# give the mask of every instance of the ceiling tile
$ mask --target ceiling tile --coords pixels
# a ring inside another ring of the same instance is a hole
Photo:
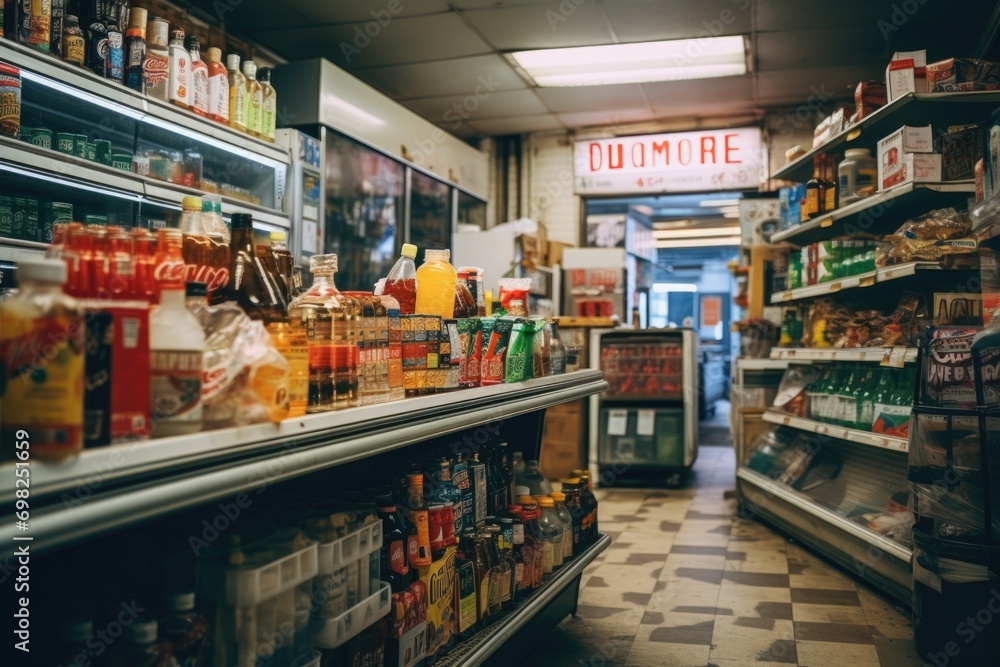
[[[289,6],[308,16],[313,23],[338,23],[375,21],[384,23],[388,20],[450,11],[448,0],[369,0],[329,1],[325,2],[314,0],[282,0],[282,7]],[[274,3],[268,13],[274,15]]]
[[[254,32],[253,36],[270,45],[276,50],[295,60],[321,56],[346,69],[362,67],[436,60],[491,53],[492,49],[484,42],[456,15],[452,13],[410,18],[397,18],[385,25],[357,23],[278,30],[263,30]],[[431,34],[448,34],[448,39],[426,39],[422,37]]]
[[[882,80],[884,73],[884,65],[878,64],[869,66],[835,67],[794,70],[778,72],[762,72],[757,75],[759,101],[764,106],[785,103],[799,104],[814,100],[834,100],[853,99],[853,92],[858,81],[874,79]]]
[[[622,42],[665,40],[727,35],[748,34],[752,31],[750,0],[701,0],[694,2],[665,2],[661,0],[605,0],[603,5],[617,37]]]
[[[578,5],[572,0],[563,0],[563,2],[548,2],[538,5],[510,7],[500,9],[472,10],[465,13],[465,17],[499,50],[522,50],[605,44],[612,43],[612,38],[597,3],[591,0]]]
[[[637,84],[617,84],[613,85],[570,87],[557,87],[537,88],[537,93],[553,112],[562,113],[614,110],[621,108],[646,108],[647,104],[640,88]]]
[[[716,115],[712,105],[725,104],[732,106],[735,101],[743,107],[753,107],[753,81],[750,75],[681,81],[646,83],[642,84],[651,105],[657,112],[671,112],[679,106],[687,108],[701,105],[703,115]]]
[[[511,134],[523,134],[553,130],[560,130],[564,128],[555,117],[550,115],[533,115],[514,118],[484,120],[469,122],[469,126],[486,136],[491,136]]]
[[[472,95],[482,98],[495,92],[523,89],[527,86],[501,56],[493,55],[483,56],[474,56],[453,60],[428,63],[360,69],[352,73],[396,100],[419,97],[453,95],[462,96]]]
[[[879,36],[852,28],[834,28],[836,29],[783,31],[761,33],[757,35],[755,47],[757,71],[773,71],[821,67],[834,63],[845,66],[886,62],[885,43]]]
[[[589,111],[557,114],[557,118],[568,128],[592,128],[603,127],[611,129],[622,124],[648,121],[656,118],[656,114],[646,108],[622,108],[611,111]]]
[[[876,35],[880,35],[877,22],[881,18],[890,19],[893,10],[892,5],[900,0],[837,0],[835,7],[831,6],[824,10],[818,10],[815,3],[792,0],[752,0],[755,6],[757,31],[792,30],[854,26],[860,31],[872,31]],[[738,0],[745,3],[749,0]]]
[[[411,99],[404,102],[407,107],[435,123],[452,123],[460,119],[476,120],[527,115],[546,114],[547,110],[535,94],[529,88],[515,91],[498,92],[482,100],[472,96],[448,96]]]

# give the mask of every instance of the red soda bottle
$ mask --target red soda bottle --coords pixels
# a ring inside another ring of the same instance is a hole
[[[108,227],[108,234],[109,290],[113,299],[122,300],[133,298],[134,282],[134,264],[131,251],[132,245],[130,237],[124,229],[118,226]]]
[[[158,303],[160,292],[164,289],[185,289],[186,267],[182,252],[183,237],[180,229],[166,228],[158,231],[156,255],[154,259],[153,278],[155,294],[155,302]]]
[[[132,297],[150,302],[154,299],[156,292],[153,275],[155,248],[155,240],[153,236],[148,230],[141,228],[133,228],[130,232],[132,247],[134,278],[132,288]]]

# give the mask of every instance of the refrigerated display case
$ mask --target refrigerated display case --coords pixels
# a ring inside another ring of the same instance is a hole
[[[642,478],[661,475],[676,476],[690,469],[697,457],[698,394],[697,339],[694,331],[689,329],[667,329],[663,330],[593,330],[590,344],[591,366],[604,372],[609,388],[604,394],[590,398],[590,460],[600,471],[603,485],[629,477]]]
[[[308,271],[310,256],[323,253],[324,215],[323,147],[322,136],[317,138],[295,129],[278,129],[276,133],[276,143],[286,148],[289,152],[291,159],[286,191],[284,199],[287,213],[290,217],[291,227],[289,248],[293,254],[294,260],[304,271]]]

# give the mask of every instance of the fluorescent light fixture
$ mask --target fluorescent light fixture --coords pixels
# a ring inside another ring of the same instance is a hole
[[[135,119],[139,119],[145,114],[141,111],[95,95],[83,89],[75,88],[56,80],[36,74],[28,70],[21,70],[21,78],[54,90],[69,97],[68,102],[82,100],[106,110]]]
[[[4,171],[29,178],[48,182],[61,186],[85,191],[87,193],[97,193],[102,195],[135,202],[141,201],[141,196],[135,193],[130,193],[103,187],[93,183],[73,180],[74,174],[68,170],[63,172],[66,176],[58,177],[51,176],[45,173],[6,164],[0,164],[0,171]]]
[[[738,206],[740,200],[736,199],[718,199],[714,200],[708,199],[710,200],[704,200],[699,203],[699,207],[713,208],[717,208],[734,206]]]
[[[696,293],[698,288],[696,284],[672,283],[655,283],[652,288],[653,293],[668,293],[672,292],[691,293]]]
[[[715,237],[739,235],[741,230],[739,226],[726,226],[728,227],[706,228],[700,229],[696,228],[673,230],[656,230],[652,232],[655,239],[673,239],[692,238]]]
[[[510,53],[516,63],[541,87],[583,86],[697,79],[742,75],[747,72],[744,38],[740,36],[720,37],[522,51]]]
[[[728,237],[699,239],[657,240],[656,248],[690,248],[716,246],[740,246],[742,237],[736,236]]]

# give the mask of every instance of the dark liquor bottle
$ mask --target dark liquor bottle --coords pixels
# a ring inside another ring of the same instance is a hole
[[[145,85],[144,80],[143,66],[146,56],[146,39],[147,9],[135,7],[129,11],[129,24],[124,38],[123,51],[125,74],[124,82],[127,87],[140,92],[144,92]]]
[[[474,453],[472,461],[469,466],[470,476],[470,480],[473,491],[474,527],[478,527],[484,524],[488,511],[488,491],[486,465],[480,461],[479,453]]]
[[[80,5],[81,9],[80,18],[85,38],[86,46],[84,66],[100,76],[104,76],[106,71],[106,58],[108,50],[108,31],[105,22],[105,0],[81,0]]]
[[[230,254],[231,260],[230,280],[228,288],[230,297],[234,298],[251,318],[267,322],[285,317],[286,305],[274,275],[267,270],[257,252],[253,236],[252,217],[248,214],[237,213],[232,216],[231,250]]]
[[[458,598],[457,602],[456,615],[457,630],[460,640],[467,640],[478,630],[479,616],[477,593],[477,583],[475,559],[475,546],[471,535],[466,535],[461,539],[459,549],[456,555],[456,570]]]
[[[408,589],[410,582],[410,572],[406,557],[406,533],[403,526],[398,517],[396,507],[391,495],[387,495],[376,497],[377,510],[382,521],[383,545],[381,552],[381,579],[389,583],[393,593],[402,593]]]
[[[105,4],[104,25],[105,23],[107,37],[103,76],[118,83],[124,83],[124,37],[123,32],[125,28],[120,21],[124,18],[120,14],[121,8],[116,0],[107,0]]]
[[[513,547],[514,533],[514,519],[509,516],[503,516],[500,520],[500,532],[496,535],[500,564],[500,588],[501,608],[503,612],[513,611],[516,592],[516,585],[514,580],[515,570],[515,563]]]

